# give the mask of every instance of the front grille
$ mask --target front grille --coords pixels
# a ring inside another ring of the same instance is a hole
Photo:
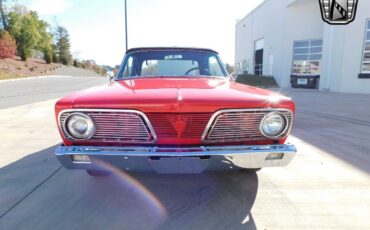
[[[222,110],[213,114],[214,113],[152,113],[144,114],[138,111],[132,110],[104,110],[82,109],[80,110],[68,110],[61,113],[60,118],[61,129],[66,138],[73,142],[90,142],[136,144],[155,144],[162,145],[191,144],[214,143],[212,144],[264,140],[272,140],[263,135],[260,131],[259,127],[262,119],[265,115],[271,112],[279,112],[286,117],[287,127],[279,138],[283,138],[288,135],[292,122],[292,113],[288,110],[268,109],[242,110]],[[94,134],[89,140],[78,140],[73,138],[67,131],[64,124],[69,115],[76,112],[89,115],[93,121],[96,129]]]
[[[166,138],[172,138],[176,139],[183,138],[189,138],[198,139],[199,143],[203,133],[210,119],[213,114],[211,113],[149,113],[145,115],[147,115],[159,140]]]
[[[78,110],[72,111],[63,112],[60,117],[60,122],[64,135],[69,139],[73,141],[78,141],[69,135],[64,125],[65,121],[69,115],[75,112],[83,113],[89,115],[93,121],[95,125],[96,130],[92,138],[86,141],[118,142],[123,143],[154,143],[156,138],[154,132],[152,132],[151,127],[144,114],[136,111],[127,111],[114,110],[110,111],[88,110]]]
[[[262,109],[260,110],[229,110],[221,111],[215,114],[209,124],[207,129],[203,135],[203,140],[206,142],[218,142],[222,143],[227,142],[236,142],[243,141],[260,140],[264,140],[268,139],[261,132],[259,128],[262,118],[267,114],[271,112],[279,112],[285,116],[287,120],[287,126],[285,130],[278,138],[283,138],[289,133],[292,120],[292,113],[287,110],[268,110]]]

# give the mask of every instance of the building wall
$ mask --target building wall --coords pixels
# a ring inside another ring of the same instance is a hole
[[[286,87],[290,86],[290,76],[292,72],[293,54],[293,47],[294,41],[316,39],[323,39],[323,24],[321,16],[319,4],[316,0],[311,0],[307,1],[301,0],[303,1],[297,1],[285,8],[284,7],[285,20],[284,22],[286,26],[282,33],[284,34],[283,41],[283,51],[282,49],[283,56],[282,58],[283,62],[281,66],[280,65],[281,71],[277,72],[276,76],[280,79],[279,82],[282,87]]]
[[[282,35],[281,31],[284,29],[284,18],[280,16],[280,12],[285,8],[287,3],[292,0],[270,0],[265,2],[239,22],[236,27],[236,51],[235,56],[236,63],[243,63],[245,68],[251,72],[253,67],[254,59],[254,42],[259,39],[264,38],[264,74],[268,74],[270,72],[275,73],[277,69],[275,68],[281,64],[281,58],[277,57],[281,53]],[[271,71],[269,68],[269,63],[270,55],[274,55],[274,64]],[[245,61],[248,65],[245,66]]]
[[[254,50],[254,42],[260,38],[264,38],[264,68],[263,73],[267,75],[271,72],[281,87],[286,87],[290,85],[290,77],[292,65],[293,42],[296,40],[302,40],[322,38],[323,25],[321,18],[319,6],[315,0],[301,0],[297,1],[287,0],[268,0],[239,22],[236,27],[236,65],[246,60],[249,65],[249,70],[252,70]],[[269,63],[273,58],[273,64]],[[271,54],[273,57],[271,60]]]
[[[244,61],[248,61],[249,71],[252,72],[254,49],[254,42],[260,38],[264,38],[264,68],[263,73],[267,75],[271,72],[281,87],[289,87],[292,68],[293,42],[298,40],[319,39],[323,39],[323,49],[321,65],[321,72],[320,89],[337,92],[370,93],[370,79],[359,79],[358,75],[361,71],[361,67],[366,23],[370,16],[370,1],[359,1],[359,3],[355,21],[348,25],[344,26],[332,26],[322,22],[320,8],[317,0],[266,0],[265,2],[240,21],[236,26],[236,50],[235,55],[236,64]],[[271,55],[273,56],[273,66],[270,65]]]
[[[370,93],[370,79],[359,79],[358,75],[361,71],[361,66],[363,54],[363,49],[367,19],[370,19],[370,1],[359,1],[359,3],[355,21],[345,26],[333,26],[326,24],[324,27],[324,54],[322,62],[323,70],[322,68],[320,88],[322,90],[327,90],[335,92],[360,93]]]

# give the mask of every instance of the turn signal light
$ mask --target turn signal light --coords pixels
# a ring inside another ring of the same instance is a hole
[[[72,158],[73,162],[78,163],[91,163],[91,160],[89,156],[87,155],[72,155]]]
[[[284,155],[284,153],[270,153],[266,158],[266,160],[279,160],[283,159]]]

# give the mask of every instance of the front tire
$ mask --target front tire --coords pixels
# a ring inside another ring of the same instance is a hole
[[[96,177],[107,177],[111,175],[111,173],[107,171],[95,170],[86,170],[86,171],[89,176]]]

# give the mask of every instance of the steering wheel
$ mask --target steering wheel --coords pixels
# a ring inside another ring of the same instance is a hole
[[[189,69],[185,74],[186,76],[191,72],[195,70],[199,70],[201,68],[197,67],[196,67]]]
[[[190,69],[185,73],[185,77],[186,76],[191,72],[195,70],[200,70],[200,67],[195,67]],[[206,69],[204,69],[204,73],[205,72],[209,75],[211,75],[209,71]]]

